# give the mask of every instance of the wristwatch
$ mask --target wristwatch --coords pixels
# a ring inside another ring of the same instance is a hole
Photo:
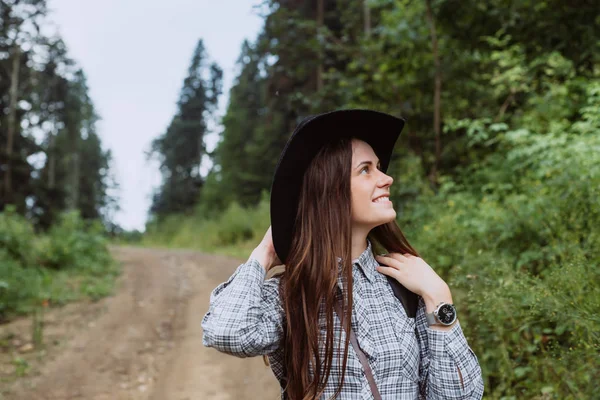
[[[431,313],[426,313],[426,317],[428,326],[437,325],[446,326],[450,326],[456,322],[457,318],[457,314],[454,305],[448,303],[442,302],[437,305],[435,310]]]

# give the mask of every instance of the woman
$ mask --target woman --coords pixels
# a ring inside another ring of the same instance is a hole
[[[394,144],[404,125],[404,120],[371,110],[342,110],[307,118],[295,130],[283,151],[275,172],[271,194],[271,226],[246,263],[239,266],[231,277],[212,291],[209,309],[202,322],[204,345],[238,357],[267,356],[282,389],[282,398],[297,400],[338,398],[348,399],[480,399],[483,395],[483,382],[477,358],[468,345],[456,316],[449,287],[409,244],[395,221],[396,213],[388,197],[393,178],[386,174]],[[388,279],[393,279],[415,295],[416,317],[405,300],[395,297]],[[283,261],[285,272],[265,280],[266,272]]]

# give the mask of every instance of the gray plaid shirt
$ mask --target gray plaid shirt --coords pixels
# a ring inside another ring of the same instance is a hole
[[[416,319],[408,317],[384,275],[376,271],[377,262],[373,256],[371,244],[367,239],[368,247],[353,263],[353,289],[354,303],[351,323],[359,344],[368,359],[377,385],[383,399],[406,400],[425,399],[429,400],[448,399],[481,399],[483,395],[483,380],[477,357],[469,346],[458,321],[447,331],[434,330],[427,326],[424,300],[420,298]],[[280,344],[284,314],[278,293],[278,278],[265,279],[266,272],[257,260],[252,258],[240,265],[229,279],[215,288],[211,294],[209,309],[202,321],[204,345],[238,357],[268,355],[272,370],[281,385],[283,353]],[[345,380],[339,399],[374,399],[358,357],[350,345]],[[330,399],[339,384],[342,350],[334,346],[334,359],[330,377],[322,399]],[[339,320],[334,314],[334,331],[345,340],[345,333],[341,328]],[[325,332],[325,318],[321,318],[321,332]],[[337,284],[342,289],[341,278]]]

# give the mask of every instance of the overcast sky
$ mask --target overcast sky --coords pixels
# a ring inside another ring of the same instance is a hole
[[[253,8],[260,0],[162,0],[47,0],[51,11],[49,19],[57,25],[61,36],[68,47],[71,58],[75,59],[87,75],[91,98],[101,118],[98,128],[104,147],[110,149],[113,155],[113,170],[120,187],[118,195],[122,210],[116,215],[116,222],[126,229],[144,229],[152,189],[160,183],[160,175],[156,165],[146,162],[144,153],[148,150],[153,139],[164,132],[176,110],[176,101],[194,49],[198,39],[203,39],[209,58],[219,64],[224,71],[224,92],[220,104],[220,116],[224,114],[229,92],[235,73],[234,67],[244,39],[254,41],[264,22]],[[215,134],[206,138],[208,149],[212,150],[219,136]]]

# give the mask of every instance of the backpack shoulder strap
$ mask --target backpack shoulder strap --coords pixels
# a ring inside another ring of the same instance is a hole
[[[408,317],[415,318],[416,316],[418,304],[418,295],[410,291],[395,279],[391,277],[386,275],[386,277],[393,291],[395,296],[402,304]]]
[[[382,398],[378,389],[371,369],[367,357],[362,350],[359,345],[353,330],[350,328],[350,332],[346,332],[350,339],[351,344],[361,363],[364,371],[372,393],[375,400],[381,400]],[[342,301],[341,290],[337,296],[337,301],[334,303],[335,311],[342,326],[345,327],[342,321]]]

